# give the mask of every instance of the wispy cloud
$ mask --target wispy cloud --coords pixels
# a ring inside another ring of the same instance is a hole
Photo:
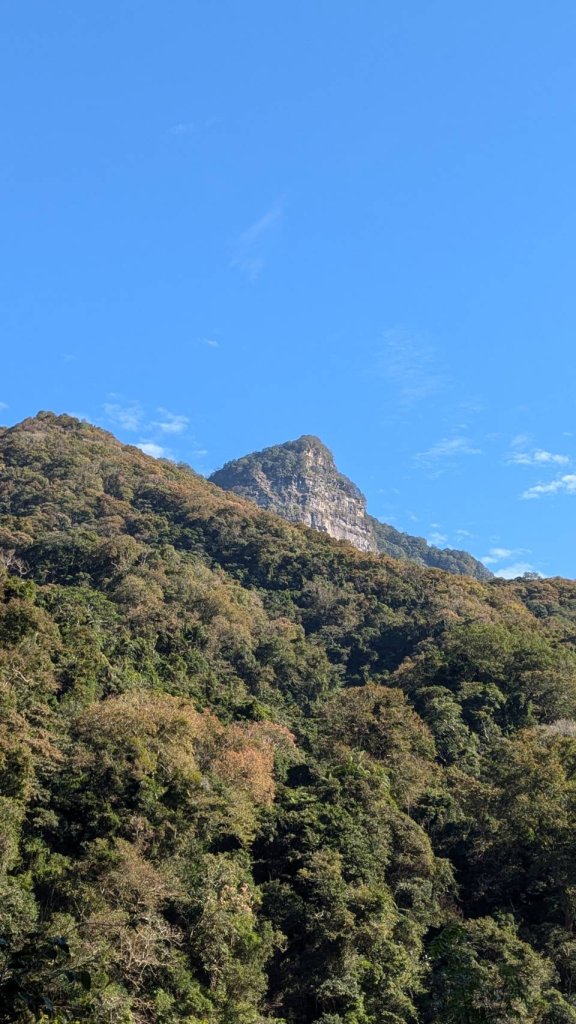
[[[8,403],[1,401],[0,402],[0,410],[5,410],[9,408]]]
[[[251,283],[257,280],[265,266],[264,247],[265,239],[282,222],[283,212],[281,206],[277,205],[268,210],[265,214],[243,231],[234,242],[232,256],[229,266],[240,271]]]
[[[515,448],[525,448],[529,445],[531,440],[530,436],[524,433],[519,433],[512,438],[510,442],[510,447]]]
[[[553,453],[541,449],[537,449],[531,452],[519,451],[510,453],[506,460],[509,464],[526,465],[530,466],[551,464],[560,465],[567,465],[570,461],[569,456]]]
[[[539,483],[529,488],[522,493],[521,497],[525,500],[537,499],[548,495],[565,494],[576,494],[576,474],[566,474],[548,483]]]
[[[105,421],[109,427],[122,436],[123,432],[138,433],[138,441],[135,446],[148,455],[157,459],[177,460],[202,459],[208,455],[208,450],[202,446],[202,441],[195,437],[191,429],[190,417],[181,413],[176,413],[161,405],[156,407],[155,413],[151,413],[141,401],[129,400],[118,394],[110,394],[103,408]],[[166,446],[165,441],[169,441],[171,447]]]
[[[495,571],[495,576],[504,579],[514,579],[527,573],[536,573],[537,575],[541,575],[531,562],[519,561]]]
[[[152,441],[144,441],[137,444],[136,447],[140,449],[143,453],[157,459],[162,458],[167,459],[171,459],[172,457],[170,450]]]
[[[239,236],[239,244],[247,246],[254,244],[262,235],[278,224],[282,216],[282,211],[279,206],[275,206],[268,211],[248,228]]]
[[[203,337],[199,339],[199,343],[210,348],[216,349],[220,347],[219,341],[214,338],[210,337]]]
[[[428,543],[436,547],[448,544],[448,536],[445,534],[437,530],[434,530],[428,534],[427,539]]]
[[[187,416],[173,413],[163,407],[159,407],[157,411],[163,416],[163,421],[153,421],[152,426],[164,434],[182,434],[187,428],[190,422]]]
[[[451,533],[446,532],[444,527],[439,523],[430,523],[426,539],[428,543],[437,547],[444,547],[448,546],[453,547],[464,544],[472,538],[473,534],[468,530],[460,528],[455,530]]]
[[[473,456],[481,454],[481,449],[477,447],[466,437],[455,437],[451,438],[444,438],[438,442],[429,449],[416,455],[415,460],[423,465],[433,465],[439,462],[451,462],[462,456]]]
[[[144,415],[141,405],[137,402],[125,402],[120,395],[110,395],[113,401],[104,403],[104,413],[114,426],[118,426],[126,430],[135,432],[140,429]]]
[[[501,547],[495,547],[490,549],[489,554],[481,558],[481,561],[488,566],[497,564],[503,560],[507,559],[521,552]]]
[[[492,568],[496,577],[504,579],[512,579],[529,572],[540,574],[534,565],[525,558],[531,553],[527,550],[523,549],[513,549],[502,547],[494,547],[490,549],[489,554],[481,558],[484,565]],[[515,559],[511,563],[510,559]]]
[[[440,371],[436,351],[404,328],[394,328],[384,332],[382,349],[378,356],[375,367],[378,374],[388,381],[394,390],[396,399],[401,405],[410,406],[432,397],[446,385],[446,375]]]

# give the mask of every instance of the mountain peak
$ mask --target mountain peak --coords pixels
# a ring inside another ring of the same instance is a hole
[[[291,447],[289,446],[308,448],[328,452],[332,457],[332,454],[330,450],[318,436],[309,434],[304,434],[293,441],[289,441],[273,447]]]
[[[210,481],[226,490],[231,490],[290,521],[304,524],[339,539],[348,541],[361,550],[376,552],[377,548],[366,520],[365,498],[357,487],[337,470],[333,455],[320,439],[313,435],[303,435],[297,439],[264,449],[228,463],[210,477]]]
[[[284,452],[315,452],[334,461],[334,455],[328,447],[318,436],[310,434],[303,434],[297,438],[276,444],[265,448],[260,451],[254,452],[243,457],[248,459],[269,457]],[[243,460],[232,460],[233,462],[242,461]]]
[[[345,540],[364,551],[380,552],[458,574],[472,575],[480,579],[489,579],[492,574],[467,552],[431,547],[425,539],[405,534],[367,514],[365,497],[358,487],[337,469],[333,454],[317,436],[305,434],[295,440],[275,445],[227,463],[210,477],[210,482],[250,500],[292,522],[301,523],[341,540]]]

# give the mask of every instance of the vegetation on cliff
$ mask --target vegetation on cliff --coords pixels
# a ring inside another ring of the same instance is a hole
[[[361,552],[321,534],[290,524],[168,462],[156,462],[72,417],[44,414],[0,433],[0,1022],[49,1020],[109,1024],[361,1024],[565,1024],[576,1019],[576,649],[576,585],[564,580],[479,581]]]

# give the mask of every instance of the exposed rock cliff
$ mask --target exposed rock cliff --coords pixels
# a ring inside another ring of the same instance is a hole
[[[305,435],[296,440],[271,447],[230,462],[210,477],[211,482],[250,500],[292,522],[301,523],[341,540],[346,540],[361,550],[380,552],[442,569],[457,574],[465,574],[488,580],[492,574],[479,562],[466,552],[432,547],[424,539],[402,533],[367,514],[365,497],[354,483],[338,471],[332,453],[317,437]]]
[[[231,490],[290,521],[304,524],[339,539],[348,541],[363,551],[378,550],[366,513],[366,500],[358,488],[346,477],[338,472],[331,452],[318,438],[306,435],[297,440],[269,448],[228,463],[210,477],[210,481],[227,490]]]

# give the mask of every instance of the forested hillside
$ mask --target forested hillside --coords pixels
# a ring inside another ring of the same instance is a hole
[[[576,1019],[576,584],[563,580],[479,581],[356,550],[304,527],[294,526],[206,482],[186,467],[156,461],[71,417],[44,413],[0,434],[0,1022],[85,1021],[104,1024],[565,1024]]]

